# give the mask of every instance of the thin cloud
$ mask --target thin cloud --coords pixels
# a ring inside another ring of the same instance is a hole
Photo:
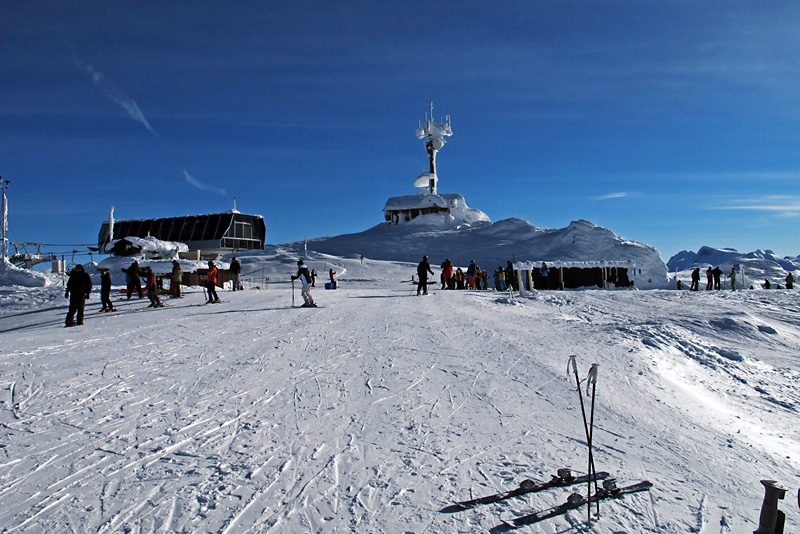
[[[742,204],[736,204],[715,208],[722,210],[738,210],[759,211],[771,213],[781,217],[796,217],[800,216],[800,196],[775,195],[758,198],[739,201]]]
[[[100,92],[103,96],[126,111],[130,118],[141,124],[157,138],[157,134],[145,117],[143,113],[135,101],[110,81],[101,73],[89,65],[86,65],[76,58],[75,63],[77,67],[89,76],[93,84]]]
[[[199,189],[227,196],[227,192],[223,189],[203,183],[193,177],[185,170],[183,170],[184,175],[187,182],[191,185]]]
[[[605,200],[623,198],[629,196],[628,193],[624,192],[615,192],[617,193],[612,193],[597,197],[596,196],[596,200]]]

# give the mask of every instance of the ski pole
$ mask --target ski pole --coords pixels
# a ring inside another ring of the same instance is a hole
[[[292,279],[292,307],[295,307],[295,290],[294,279]]]
[[[590,461],[592,469],[594,472],[593,451],[592,446],[593,432],[594,410],[596,391],[596,387],[598,368],[598,363],[594,363],[591,367],[587,377],[587,396],[590,382],[592,386],[590,417],[588,439],[588,444],[590,457]],[[597,515],[600,516],[600,500],[597,498],[596,505]],[[595,490],[597,493],[597,483],[595,480]]]
[[[587,443],[589,450],[588,469],[589,473],[587,503],[589,514],[589,521],[591,521],[591,488],[592,474],[596,472],[594,465],[586,413],[583,398],[581,391],[581,382],[578,375],[576,359],[576,355],[571,355],[568,365],[568,371],[571,364],[577,385],[577,390],[579,394],[579,398]],[[597,484],[595,480],[595,488],[597,491]]]

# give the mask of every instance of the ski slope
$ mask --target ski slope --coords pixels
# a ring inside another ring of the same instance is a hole
[[[599,363],[594,438],[596,468],[616,476],[620,486],[650,480],[654,489],[604,503],[590,533],[738,533],[756,530],[763,494],[759,479],[776,479],[791,488],[780,507],[787,515],[786,533],[800,530],[796,496],[800,484],[799,293],[786,291],[686,292],[665,290],[536,292],[521,296],[506,293],[433,290],[429,297],[412,296],[412,264],[312,256],[308,266],[321,272],[335,264],[341,289],[313,293],[321,309],[293,308],[286,260],[265,290],[221,291],[222,304],[203,306],[202,290],[190,287],[184,300],[166,300],[168,308],[146,309],[147,300],[115,300],[119,313],[87,315],[85,327],[62,328],[67,302],[60,287],[0,287],[0,532],[360,533],[503,532],[502,519],[554,506],[582,488],[560,488],[456,513],[442,513],[453,502],[515,488],[522,479],[548,480],[561,466],[579,473],[587,471],[587,449],[576,385],[567,375],[568,356],[575,355],[582,376]],[[519,532],[585,532],[586,510],[582,508]],[[99,296],[93,293],[88,313],[99,310]]]

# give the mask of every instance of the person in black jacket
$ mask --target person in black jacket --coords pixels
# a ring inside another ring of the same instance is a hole
[[[700,268],[698,267],[692,271],[691,276],[691,282],[690,291],[699,291],[700,273]]]
[[[230,269],[232,282],[233,291],[235,291],[243,289],[240,282],[241,267],[240,263],[236,257],[232,257],[232,261],[230,265]]]
[[[92,287],[91,277],[85,271],[82,265],[78,264],[73,269],[67,282],[66,287],[65,298],[70,298],[69,310],[66,317],[65,326],[69,327],[84,324],[84,315],[85,301],[89,298]],[[77,324],[75,321],[75,315],[77,311]]]
[[[422,261],[418,265],[417,272],[419,279],[417,291],[417,295],[423,294],[428,295],[427,286],[428,274],[434,275],[433,271],[431,270],[427,255],[424,255]]]
[[[301,294],[304,300],[302,307],[317,307],[310,293],[311,283],[311,275],[308,268],[304,263],[303,260],[298,260],[297,264],[298,266],[298,270],[297,275],[291,277],[292,280],[300,279],[302,286]]]
[[[144,276],[144,272],[140,267],[138,261],[134,261],[132,265],[126,269],[122,267],[122,271],[126,273],[127,299],[130,300],[132,296],[134,289],[137,291],[139,300],[143,298],[143,293],[141,283],[141,277]]]
[[[713,278],[714,282],[714,289],[716,290],[720,290],[721,288],[721,281],[722,271],[719,266],[716,266],[712,271]]]
[[[116,311],[110,298],[111,288],[111,276],[108,268],[100,268],[101,276],[101,296],[102,312],[111,312]]]

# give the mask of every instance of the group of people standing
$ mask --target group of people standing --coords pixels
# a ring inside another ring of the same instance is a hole
[[[721,280],[723,272],[719,266],[713,267],[709,266],[706,271],[706,290],[721,290]],[[701,275],[701,269],[697,267],[691,272],[691,282],[690,291],[699,291]],[[736,289],[737,270],[734,265],[729,273],[729,277],[731,285],[731,291]],[[786,289],[793,289],[794,278],[791,272],[785,277]],[[770,290],[771,286],[769,279],[765,279],[763,287]],[[681,289],[681,282],[678,280],[678,289]]]
[[[482,269],[472,259],[465,272],[459,267],[455,268],[452,262],[448,257],[441,265],[440,281],[442,290],[489,290],[489,271]],[[508,260],[506,269],[501,266],[494,272],[494,288],[499,291],[507,290],[507,282],[516,289],[515,277],[512,262]],[[417,295],[427,295],[428,278],[434,274],[430,267],[428,256],[424,256],[422,261],[417,265]]]
[[[706,290],[721,290],[721,280],[723,272],[718,265],[714,269],[710,265],[706,271],[706,277],[707,281]],[[690,291],[699,291],[700,277],[700,268],[696,267],[691,274],[691,282]],[[731,280],[731,289],[735,290],[736,271],[735,267],[733,267],[730,274]]]
[[[144,278],[150,304],[148,307],[164,307],[158,295],[157,278],[152,268],[148,266],[142,269],[136,260],[130,267],[121,269],[126,273],[127,299],[131,299],[134,291],[137,292],[139,299],[143,299],[143,292],[141,279]],[[112,306],[104,306],[103,312],[116,311]],[[108,276],[109,292],[110,292],[110,273]],[[106,269],[101,269],[101,273],[103,270],[109,271]]]
[[[65,297],[70,299],[69,309],[65,322],[67,326],[83,325],[86,300],[90,298],[92,287],[91,278],[82,265],[76,265],[72,270],[66,285]],[[143,268],[135,260],[129,267],[120,269],[126,274],[127,301],[137,294],[139,299],[144,298],[144,288],[151,303],[148,307],[165,307],[159,296],[157,276],[150,266]],[[112,283],[109,268],[99,268],[101,285],[101,312],[117,312],[110,297]],[[207,291],[207,303],[217,303],[221,302],[216,290],[218,279],[218,269],[214,261],[209,261],[204,287]],[[179,260],[173,260],[170,275],[170,298],[182,298],[183,271]],[[233,256],[230,267],[233,291],[244,289],[240,281],[241,263]]]
[[[482,269],[476,264],[474,260],[471,260],[465,273],[460,267],[454,269],[451,259],[447,259],[441,264],[442,272],[440,276],[441,285],[441,289],[456,289],[460,290],[469,289],[488,289],[488,283],[489,275],[488,271]]]

